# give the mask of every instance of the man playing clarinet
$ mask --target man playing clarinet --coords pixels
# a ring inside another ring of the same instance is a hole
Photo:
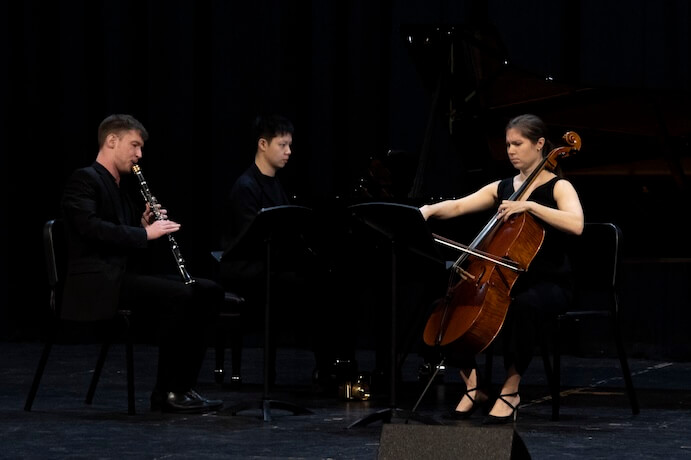
[[[116,114],[103,119],[98,129],[98,153],[92,165],[75,170],[68,179],[61,199],[61,208],[68,244],[68,263],[61,308],[61,319],[77,321],[97,321],[112,319],[119,308],[131,310],[135,316],[144,315],[155,318],[159,349],[156,381],[151,397],[151,410],[181,413],[200,413],[220,409],[222,401],[205,399],[194,389],[207,346],[207,329],[217,314],[224,297],[222,286],[204,278],[195,278],[192,284],[180,279],[148,273],[138,261],[153,241],[179,231],[180,224],[168,219],[165,208],[153,209],[147,202],[137,207],[131,195],[136,184],[132,179],[133,168],[142,157],[142,148],[149,135],[143,125],[130,115]]]

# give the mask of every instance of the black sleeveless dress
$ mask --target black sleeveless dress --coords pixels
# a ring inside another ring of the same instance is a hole
[[[529,266],[528,271],[519,276],[512,290],[512,300],[507,312],[507,316],[499,336],[504,357],[504,366],[507,370],[513,365],[518,373],[522,375],[528,367],[547,321],[555,315],[569,307],[572,295],[572,285],[571,268],[568,256],[568,235],[536,218],[545,230],[545,238],[542,246]],[[553,194],[554,187],[558,180],[566,180],[556,177],[535,189],[527,199],[553,208],[557,207]],[[514,193],[513,178],[501,180],[498,187],[498,196],[500,201],[508,198]]]
[[[565,300],[551,298],[547,293],[539,299],[537,307],[547,312],[557,313],[564,310],[569,304],[563,301],[568,301],[571,294],[572,285],[571,268],[567,252],[569,236],[536,217],[536,221],[545,229],[545,238],[542,246],[531,263],[527,272],[520,275],[513,288],[512,295],[515,298],[525,291],[544,284],[554,284],[563,289],[566,296]],[[535,189],[527,199],[552,208],[557,207],[553,192],[555,184],[562,178],[555,177]],[[514,193],[513,178],[506,178],[499,183],[498,192],[499,201],[507,199]]]

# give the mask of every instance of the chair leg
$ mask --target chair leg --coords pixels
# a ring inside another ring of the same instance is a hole
[[[231,370],[231,385],[237,385],[241,383],[241,364],[243,337],[239,314],[230,313],[226,315],[221,316],[224,326],[220,326],[216,329],[215,344],[215,361],[214,378],[217,384],[221,384],[224,382],[225,372],[225,351],[227,343],[227,335],[230,334],[230,341],[232,365]]]
[[[547,337],[543,334],[543,341],[541,345],[541,352],[546,378],[552,401],[552,420],[558,420],[559,416],[560,394],[560,375],[559,371],[560,367],[560,356],[558,338],[555,337],[553,341],[553,357],[551,361],[550,356],[550,347]]]
[[[231,338],[231,342],[232,364],[231,362],[232,372],[231,377],[234,383],[241,381],[241,366],[242,352],[243,338],[239,330],[235,330]]]
[[[550,395],[552,395],[554,386],[553,366],[550,357],[550,349],[545,345],[543,345],[542,350],[542,359],[548,386],[550,390]]]
[[[134,355],[133,351],[134,345],[134,339],[131,332],[129,318],[127,314],[123,314],[121,317],[125,324],[125,345],[127,382],[128,404],[128,415],[136,415],[134,380]],[[92,378],[87,393],[86,400],[86,404],[92,404],[95,393],[112,341],[110,338],[102,344]],[[112,330],[108,332],[114,334]]]
[[[633,386],[632,379],[625,350],[623,344],[617,318],[614,315],[611,320],[612,322],[612,327],[618,353],[621,368],[633,415],[637,415],[640,411],[638,402],[634,387]]]
[[[224,380],[225,354],[225,341],[223,331],[217,329],[215,340],[215,358],[214,379],[217,384],[222,384]]]
[[[99,355],[86,397],[86,404],[90,404],[92,403],[95,392],[104,364],[106,358],[110,347],[110,343],[111,342],[107,341],[102,344]]]
[[[127,320],[126,345],[126,355],[127,377],[128,407],[128,415],[136,415],[135,400],[134,375],[134,355],[133,351],[134,345],[134,339],[132,336],[129,326],[129,321]]]
[[[40,360],[31,385],[30,390],[25,403],[24,410],[27,411],[31,411],[32,406],[44,371],[52,348],[53,343],[51,339],[45,343]]]
[[[552,373],[551,371],[552,378],[550,384],[552,400],[552,421],[559,421],[560,405],[560,396],[561,382],[560,378],[561,372],[560,373],[561,363],[561,346],[560,339],[562,331],[561,330],[561,324],[557,319],[556,333],[553,342],[554,343]]]

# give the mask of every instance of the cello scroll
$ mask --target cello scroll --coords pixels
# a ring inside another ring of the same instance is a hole
[[[557,160],[568,157],[572,150],[579,151],[581,147],[581,138],[575,131],[567,131],[561,138],[568,144],[567,146],[557,147],[550,152],[545,159],[545,167],[551,171],[553,171],[557,166]]]

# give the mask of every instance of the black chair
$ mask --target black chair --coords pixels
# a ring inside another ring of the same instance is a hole
[[[577,238],[571,252],[571,256],[575,277],[575,295],[573,304],[569,311],[559,315],[556,319],[551,342],[552,348],[552,363],[550,364],[545,346],[543,349],[543,358],[550,382],[550,388],[552,399],[552,420],[559,420],[560,402],[562,339],[565,334],[565,326],[571,322],[579,322],[590,319],[607,321],[611,334],[609,338],[615,343],[622,373],[633,415],[639,414],[639,407],[622,339],[619,322],[620,303],[619,298],[619,266],[621,254],[621,229],[613,223],[586,223],[582,236]]]
[[[622,233],[620,228],[612,223],[586,223],[582,236],[575,238],[569,251],[575,280],[575,289],[573,302],[569,310],[555,317],[553,329],[545,331],[541,351],[544,366],[549,386],[552,403],[552,421],[559,420],[560,407],[562,338],[566,335],[566,328],[569,323],[577,323],[588,320],[607,320],[610,332],[610,338],[615,343],[626,389],[633,414],[639,414],[639,407],[619,326],[619,269]],[[485,368],[484,385],[488,386],[492,383],[493,345],[485,349]]]
[[[32,406],[53,345],[60,339],[64,324],[60,317],[60,299],[63,277],[66,264],[66,240],[62,221],[58,219],[46,221],[43,228],[43,241],[50,293],[49,303],[50,311],[47,334],[42,354],[24,407],[25,411],[31,411]],[[124,326],[125,338],[128,403],[128,415],[135,415],[134,379],[133,360],[133,345],[134,341],[130,326],[131,311],[121,308],[107,327],[107,333],[102,344],[86,398],[86,404],[92,403],[97,385],[111,344],[117,339],[117,331],[122,329],[121,322]]]
[[[216,383],[223,384],[225,379],[225,350],[230,344],[231,352],[231,379],[230,384],[232,388],[237,388],[242,384],[241,370],[242,348],[243,342],[242,309],[245,303],[245,299],[231,291],[225,291],[223,310],[220,311],[214,338],[215,358],[214,379]],[[219,264],[223,251],[212,251],[211,254],[215,261]]]

